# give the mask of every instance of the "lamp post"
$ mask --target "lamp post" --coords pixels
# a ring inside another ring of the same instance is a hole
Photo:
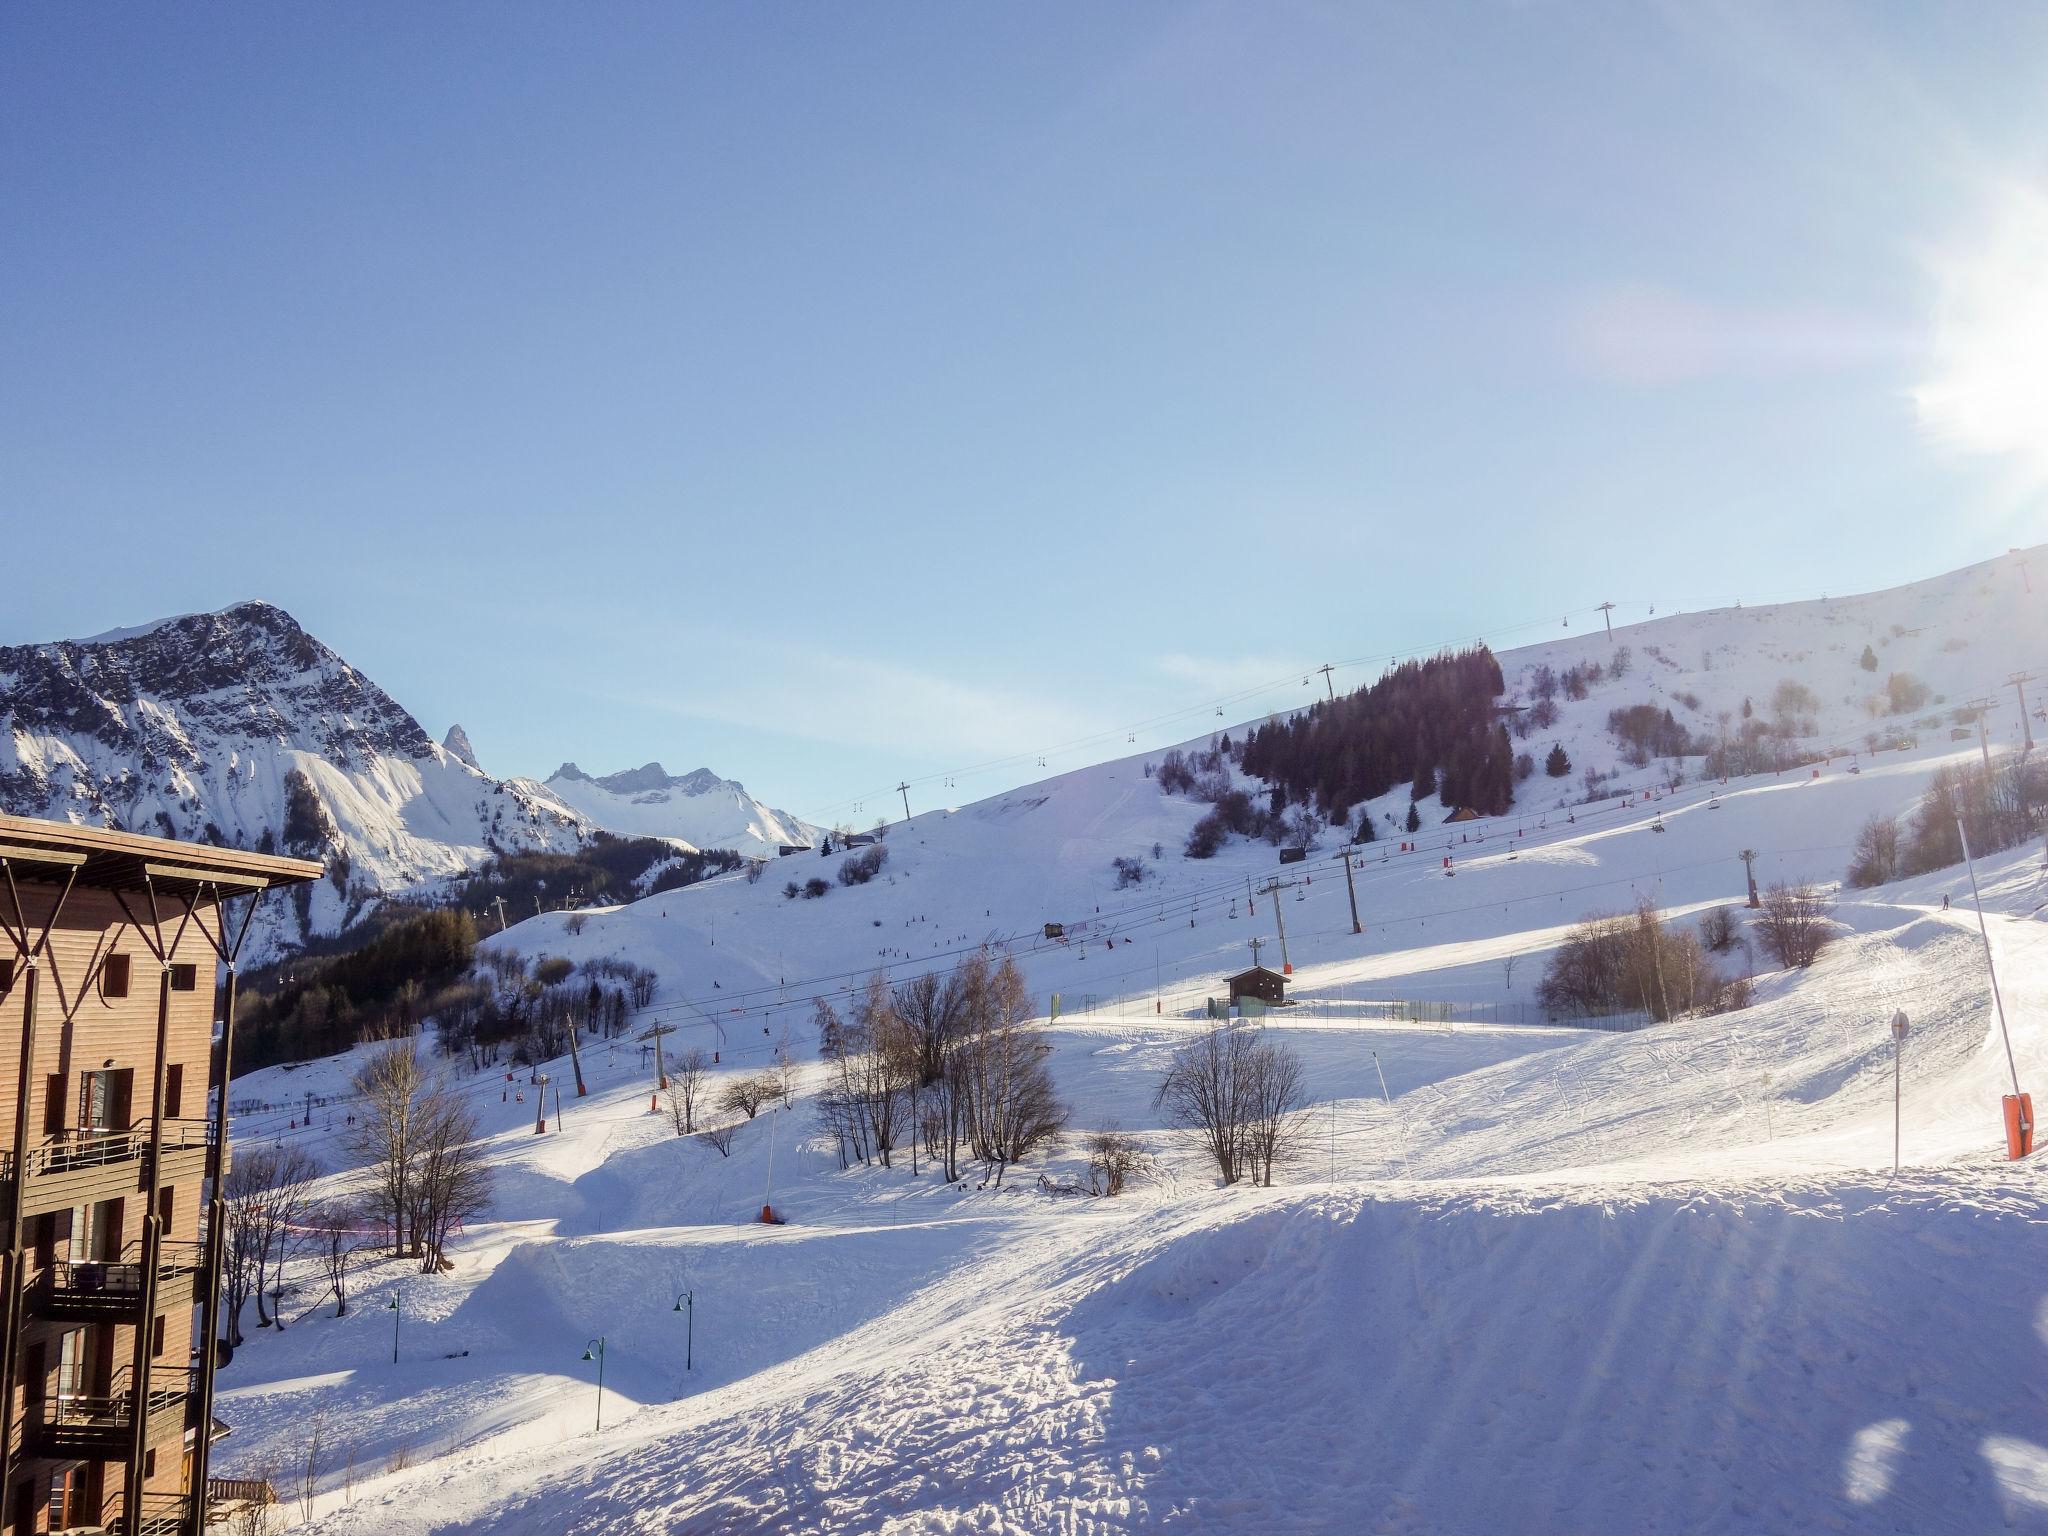
[[[1908,1015],[1902,1010],[1897,1010],[1891,1021],[1891,1033],[1894,1046],[1895,1105],[1894,1172],[1896,1177],[1900,1170],[1901,1074],[1901,1055],[1903,1042],[1909,1030]]]
[[[589,1362],[595,1360],[597,1364],[597,1384],[596,1429],[602,1431],[602,1404],[604,1363],[606,1350],[604,1336],[600,1335],[588,1343],[582,1357],[582,1361]]]
[[[686,1291],[678,1296],[674,1310],[686,1314],[686,1370],[693,1370],[694,1292]]]
[[[402,1294],[394,1290],[391,1300],[387,1304],[387,1310],[394,1312],[393,1363],[397,1365],[399,1358],[399,1334],[402,1317]]]

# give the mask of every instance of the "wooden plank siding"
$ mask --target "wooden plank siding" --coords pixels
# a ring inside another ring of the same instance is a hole
[[[22,1294],[3,1408],[15,1432],[1,1531],[48,1530],[51,1479],[73,1462],[34,1454],[61,1443],[83,1471],[67,1524],[125,1530],[131,1514],[150,1527],[169,1510],[193,1536],[201,1529],[202,1501],[178,1502],[187,1480],[186,1452],[212,1362],[194,1354],[196,1311],[207,1295],[203,1241],[219,962],[202,923],[219,935],[216,898],[319,877],[318,864],[0,816],[0,855],[13,882],[0,882],[0,913],[34,940],[52,918],[68,875],[73,881],[35,968],[35,1038],[23,1094],[21,1053],[29,969],[11,938],[0,938],[0,1185],[0,1227],[6,1227],[18,1186],[23,1230],[5,1232],[8,1248],[20,1248]],[[167,992],[162,1145],[152,1142],[160,997],[170,976],[180,983]],[[157,1266],[142,1266],[153,1167],[164,1221]],[[144,1508],[126,1496],[136,1417],[144,1423]],[[149,1364],[150,1397],[138,1403],[133,1392],[138,1341]],[[58,1377],[67,1335],[75,1335],[80,1372],[65,1384]],[[60,1390],[99,1401],[67,1418],[56,1410]],[[26,1158],[14,1166],[18,1104],[26,1101]],[[126,959],[125,996],[110,988],[118,956]]]

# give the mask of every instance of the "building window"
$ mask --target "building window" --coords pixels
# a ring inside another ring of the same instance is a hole
[[[46,1094],[44,1106],[44,1134],[49,1137],[59,1137],[64,1131],[64,1110],[68,1097],[67,1074],[49,1074],[46,1079]]]
[[[160,1357],[164,1354],[166,1337],[166,1316],[158,1315],[153,1319],[151,1331],[151,1357]]]
[[[4,994],[12,989],[14,983],[15,961],[11,958],[0,959],[0,994]]]
[[[103,996],[110,999],[128,997],[130,988],[131,957],[124,954],[113,954],[108,956],[103,965],[101,988]]]
[[[171,965],[171,990],[181,992],[191,992],[196,990],[197,976],[197,966],[188,962]]]
[[[181,1117],[183,1064],[170,1064],[166,1070],[164,1106],[165,1118],[175,1119]]]

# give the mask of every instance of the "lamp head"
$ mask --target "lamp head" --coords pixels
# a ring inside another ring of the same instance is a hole
[[[585,1362],[591,1362],[594,1358],[591,1349],[587,1348],[582,1355],[581,1359]]]

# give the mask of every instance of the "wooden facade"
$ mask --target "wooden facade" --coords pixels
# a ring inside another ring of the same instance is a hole
[[[226,1167],[226,1071],[232,1044],[235,959],[252,905],[267,888],[319,878],[319,864],[0,815],[0,1238],[0,1404],[0,1536],[78,1529],[201,1536],[212,1416],[213,1353],[222,1239],[219,1180]]]
[[[1263,966],[1256,966],[1229,978],[1227,983],[1230,1001],[1235,1005],[1249,998],[1274,1006],[1284,1003],[1286,979],[1282,974]]]

